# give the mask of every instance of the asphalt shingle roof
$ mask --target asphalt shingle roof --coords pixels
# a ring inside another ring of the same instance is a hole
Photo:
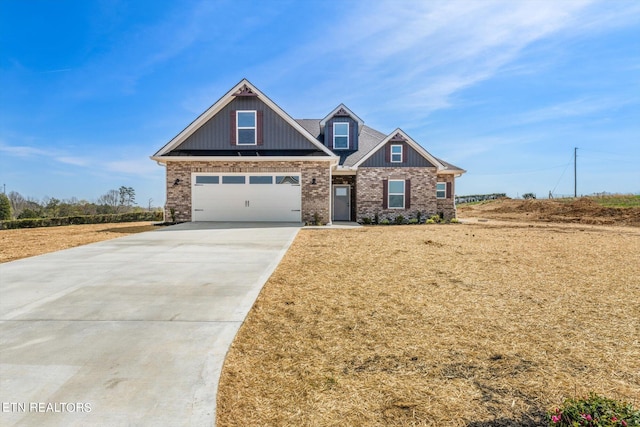
[[[380,143],[384,139],[388,136],[370,127],[363,125],[359,135],[359,149],[356,151],[349,151],[345,152],[337,151],[336,154],[340,156],[340,165],[349,167],[354,165],[364,157]],[[299,124],[312,135],[322,144],[324,144],[324,139],[321,133],[320,125],[321,119],[294,119]],[[437,158],[445,167],[445,170],[451,170],[460,171],[462,169],[441,159]]]

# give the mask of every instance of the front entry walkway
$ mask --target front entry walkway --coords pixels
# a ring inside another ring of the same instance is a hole
[[[272,224],[190,223],[30,258],[0,265],[0,399],[2,406],[0,425],[41,426],[214,426],[217,385],[224,358],[235,335],[264,284],[279,262],[298,232],[300,224]]]

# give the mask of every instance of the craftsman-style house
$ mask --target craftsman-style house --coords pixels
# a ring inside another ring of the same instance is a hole
[[[322,119],[293,119],[245,78],[150,158],[166,166],[167,203],[165,209],[167,220],[190,221],[267,221],[304,222],[361,221],[375,217],[395,219],[399,214],[405,218],[426,217],[438,214],[447,220],[456,216],[454,199],[455,179],[466,171],[433,156],[399,128],[386,135],[365,125],[363,120],[342,103]]]

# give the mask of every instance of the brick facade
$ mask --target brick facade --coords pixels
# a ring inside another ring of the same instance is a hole
[[[288,172],[301,174],[302,212],[302,221],[306,223],[314,222],[317,215],[321,223],[325,224],[330,221],[330,163],[325,161],[227,161],[169,161],[166,165],[166,177],[167,199],[165,207],[165,221],[173,221],[172,210],[176,221],[192,221],[192,186],[191,179],[194,172],[246,173],[257,172]]]
[[[455,201],[455,180],[454,175],[450,174],[442,174],[437,176],[437,182],[443,182],[450,183],[451,187],[450,197],[443,199],[437,199],[436,211],[439,215],[445,219],[449,220],[455,218],[457,214],[456,210]]]
[[[392,221],[400,214],[407,219],[416,218],[419,211],[423,219],[441,213],[445,219],[455,218],[455,211],[454,198],[437,200],[436,195],[436,185],[438,178],[435,168],[366,168],[360,167],[357,172],[356,179],[357,194],[356,198],[357,210],[356,220],[360,221],[366,217],[373,219],[377,213],[380,220],[387,219]],[[411,180],[410,199],[410,209],[383,209],[383,183],[384,179],[394,179]],[[440,178],[453,180],[452,176],[448,175]]]

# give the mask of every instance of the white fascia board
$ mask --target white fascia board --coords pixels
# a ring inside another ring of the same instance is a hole
[[[445,170],[440,170],[439,169],[438,174],[453,174],[457,176],[460,176],[468,171],[461,169],[447,169]]]
[[[336,157],[321,157],[299,156],[150,156],[151,159],[159,163],[165,163],[175,161],[187,161],[191,162],[198,161],[207,161],[244,162],[257,162],[280,161],[305,161],[309,162],[316,161],[326,161],[331,163],[331,166],[336,166],[340,158]]]
[[[420,154],[437,168],[438,172],[445,169],[445,166],[433,156],[423,147],[406,134],[402,129],[398,128],[392,132],[375,147],[371,150],[359,161],[352,168],[357,168],[391,140],[398,132],[406,141],[406,142]]]
[[[332,151],[315,139],[312,135],[276,104],[272,101],[245,78],[236,85],[196,119],[153,156],[160,156],[172,150],[183,142],[210,119],[234,99],[234,94],[245,85],[257,94],[258,98],[273,110],[306,138],[315,146],[330,156],[337,157]]]
[[[334,116],[334,114],[342,108],[343,109],[348,112],[349,115],[358,122],[358,131],[360,132],[365,122],[351,110],[342,103],[339,105],[320,121],[320,130],[322,134],[323,129],[327,121]]]

